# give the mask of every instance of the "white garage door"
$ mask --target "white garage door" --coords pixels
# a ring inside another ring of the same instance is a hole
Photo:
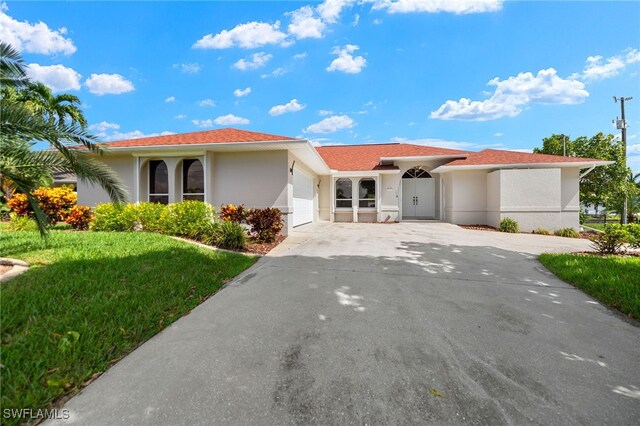
[[[293,176],[293,226],[295,226],[311,222],[313,221],[314,214],[313,203],[314,196],[313,179],[309,176],[297,169],[294,169]]]

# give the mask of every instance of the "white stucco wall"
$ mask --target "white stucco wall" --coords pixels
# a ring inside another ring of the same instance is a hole
[[[567,227],[578,229],[579,225],[578,217],[579,205],[579,168],[547,168],[545,169],[525,169],[497,170],[487,174],[487,224],[496,227],[503,218],[508,217],[518,221],[522,231],[529,232],[537,228],[543,228],[551,230]]]
[[[263,151],[259,152],[221,152],[215,153],[212,175],[213,205],[218,206],[225,204],[244,204],[246,208],[254,207],[258,208],[271,207],[276,207],[287,213],[289,209],[288,198],[288,176],[287,151]]]
[[[130,155],[125,156],[103,156],[98,159],[103,162],[114,170],[120,177],[126,186],[130,196],[130,200],[134,200],[135,194],[135,158]],[[78,204],[93,207],[98,204],[110,202],[109,196],[100,186],[91,184],[78,178],[77,188],[78,200]]]
[[[457,171],[446,174],[445,183],[445,221],[458,224],[485,224],[487,221],[487,184],[486,171],[482,170],[476,170],[472,171]]]
[[[317,177],[319,181],[318,198],[318,219],[321,221],[331,221],[331,175],[322,175]]]

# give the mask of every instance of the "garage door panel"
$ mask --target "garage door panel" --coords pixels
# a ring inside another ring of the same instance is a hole
[[[294,168],[293,179],[293,226],[295,226],[311,222],[313,221],[314,213],[313,209],[314,199],[313,178]]]

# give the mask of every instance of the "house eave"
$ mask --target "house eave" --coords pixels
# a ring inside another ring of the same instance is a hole
[[[615,163],[611,161],[586,161],[584,162],[572,162],[550,163],[523,163],[501,164],[471,165],[450,166],[445,164],[431,171],[437,173],[444,173],[458,171],[478,170],[501,169],[528,168],[532,169],[549,168],[584,168],[602,166]]]

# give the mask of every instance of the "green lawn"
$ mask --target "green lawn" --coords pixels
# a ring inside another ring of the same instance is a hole
[[[635,318],[640,320],[640,257],[628,257],[562,254],[547,254],[540,255],[540,262],[561,279],[579,288],[605,304]]]
[[[76,392],[86,380],[96,373],[105,371],[111,364],[188,312],[214,293],[230,278],[235,276],[254,263],[255,258],[233,253],[211,251],[161,235],[144,233],[116,233],[52,231],[49,243],[43,242],[35,232],[14,232],[0,231],[0,256],[18,258],[33,265],[29,271],[0,287],[0,307],[2,350],[0,356],[2,408],[44,408],[61,395]]]

